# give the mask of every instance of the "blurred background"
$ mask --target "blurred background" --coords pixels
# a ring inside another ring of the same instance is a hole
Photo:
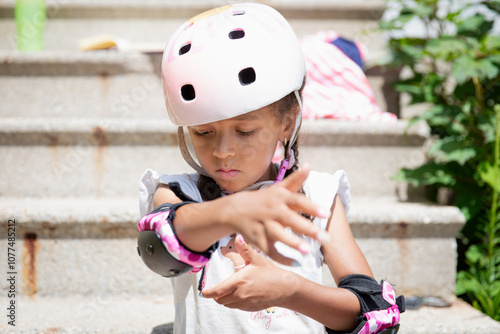
[[[485,1],[271,0],[261,2],[273,6],[286,17],[302,42],[309,77],[304,92],[304,121],[301,133],[300,161],[310,163],[315,170],[330,172],[344,168],[351,182],[353,201],[348,217],[353,231],[378,280],[389,280],[398,293],[408,296],[408,309],[402,316],[401,333],[500,333],[500,269],[498,207],[499,180],[500,78],[499,1]],[[147,167],[168,174],[192,172],[177,149],[176,128],[167,118],[160,78],[161,53],[169,37],[182,22],[205,10],[239,1],[209,0],[0,0],[0,200],[1,310],[0,333],[171,333],[174,313],[170,282],[148,270],[137,255],[138,182]],[[335,285],[326,268],[324,275],[325,284]]]

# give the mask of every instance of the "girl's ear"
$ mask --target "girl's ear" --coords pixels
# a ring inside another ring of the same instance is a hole
[[[282,138],[286,138],[289,141],[294,131],[295,127],[296,118],[298,117],[299,113],[298,107],[293,109],[295,110],[292,112],[287,113],[283,120],[283,125],[284,125],[283,129]]]

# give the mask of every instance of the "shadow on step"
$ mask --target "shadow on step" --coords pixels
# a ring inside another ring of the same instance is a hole
[[[173,323],[169,323],[167,324],[159,325],[153,328],[151,334],[172,334],[173,332]]]

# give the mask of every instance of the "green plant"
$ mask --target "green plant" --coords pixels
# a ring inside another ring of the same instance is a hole
[[[388,65],[404,68],[408,74],[405,79],[394,84],[398,92],[409,94],[412,104],[425,103],[428,107],[422,114],[410,120],[410,126],[419,121],[425,121],[429,127],[434,141],[428,151],[428,162],[416,168],[402,168],[394,178],[418,186],[425,186],[435,195],[438,189],[444,187],[453,190],[450,202],[460,208],[468,222],[458,237],[462,256],[459,257],[459,269],[463,270],[458,276],[457,292],[487,314],[500,321],[500,288],[498,283],[494,284],[500,270],[500,252],[497,246],[499,242],[498,195],[498,174],[499,164],[497,146],[499,128],[494,109],[500,109],[500,37],[492,32],[494,18],[500,14],[500,1],[491,0],[482,2],[430,0],[400,0],[391,2],[395,7],[395,18],[381,21],[380,28],[390,34],[389,46],[392,56]],[[421,34],[412,36],[404,29],[418,21],[423,28]]]
[[[494,156],[492,162],[484,162],[481,167],[479,172],[481,180],[487,184],[490,188],[490,203],[486,213],[486,218],[484,221],[484,236],[482,236],[482,242],[470,246],[465,254],[468,270],[463,270],[458,273],[457,286],[457,294],[462,295],[466,295],[471,302],[473,306],[493,318],[500,321],[500,213],[499,206],[500,184],[500,104],[495,107],[496,113],[496,118]]]

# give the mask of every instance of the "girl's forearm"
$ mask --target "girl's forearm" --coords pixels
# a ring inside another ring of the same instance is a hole
[[[193,251],[202,252],[206,250],[213,244],[223,237],[235,232],[231,227],[231,225],[226,223],[227,220],[225,215],[227,204],[225,198],[220,198],[212,201],[200,203],[195,203],[184,205],[176,210],[176,216],[174,220],[174,228],[177,236],[184,245]]]
[[[356,317],[360,314],[361,310],[359,302],[356,296],[351,292],[345,289],[337,288],[332,288],[320,285],[290,271],[290,282],[293,282],[291,289],[292,293],[279,306],[293,310],[311,318],[334,330],[345,331],[352,331],[356,326]],[[290,286],[286,286],[289,292]]]

